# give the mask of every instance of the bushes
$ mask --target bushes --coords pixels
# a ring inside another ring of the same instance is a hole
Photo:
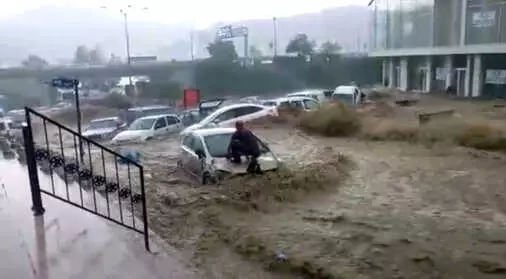
[[[341,103],[332,103],[334,104],[324,105],[319,109],[306,113],[302,115],[298,124],[299,127],[306,132],[318,134],[331,137],[346,136],[353,135],[360,131],[361,126],[361,122],[358,114]]]
[[[474,148],[479,149],[495,151],[506,151],[506,136],[502,132],[490,125],[483,123],[481,124],[471,124],[461,131],[455,138],[455,142],[462,146]]]
[[[417,121],[394,117],[378,117],[370,111],[357,112],[340,103],[332,103],[312,112],[288,112],[280,113],[280,119],[286,120],[287,115],[291,116],[290,121],[284,121],[283,123],[293,124],[302,130],[309,133],[332,137],[340,137],[355,136],[366,140],[381,141],[399,141],[431,145],[437,142],[444,142],[472,148],[494,151],[506,151],[506,131],[501,123],[495,125],[490,121],[477,121],[471,122],[455,117],[433,120],[426,124],[420,126]]]

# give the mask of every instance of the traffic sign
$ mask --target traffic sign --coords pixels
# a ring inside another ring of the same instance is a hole
[[[59,78],[55,78],[51,80],[51,81],[50,85],[56,88],[67,89],[73,89],[77,84],[78,86],[79,82],[77,79]]]

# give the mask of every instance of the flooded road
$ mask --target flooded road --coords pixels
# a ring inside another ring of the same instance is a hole
[[[324,169],[326,154],[343,153],[355,164],[348,177],[336,179],[323,193],[310,177],[305,183],[314,187],[314,191],[309,190],[295,202],[271,200],[273,207],[259,208],[260,204],[244,207],[233,198],[239,197],[246,199],[251,192],[243,193],[246,184],[226,185],[231,192],[223,191],[223,187],[202,186],[177,171],[175,162],[179,146],[178,137],[171,137],[142,144],[122,146],[121,149],[139,151],[145,171],[149,218],[152,228],[168,243],[178,249],[187,260],[198,264],[206,273],[207,278],[300,278],[292,273],[280,274],[269,269],[280,251],[287,257],[294,270],[310,269],[345,278],[470,278],[500,278],[506,274],[506,263],[504,259],[506,220],[505,156],[446,145],[428,147],[396,142],[374,142],[355,139],[324,138],[307,135],[289,127],[254,129],[254,133],[265,139],[286,164],[300,175],[304,174],[305,166],[312,162],[321,163]],[[288,183],[281,181],[265,181],[266,188]],[[70,196],[80,196],[74,186]],[[234,195],[234,186],[241,195]],[[100,156],[93,156],[94,160],[100,160]],[[91,193],[86,192],[88,201]]]
[[[2,224],[0,248],[11,260],[0,262],[0,269],[5,278],[38,278],[42,279],[57,278],[195,278],[195,274],[176,253],[158,240],[156,236],[151,237],[156,255],[145,252],[141,235],[48,196],[43,194],[43,202],[46,212],[43,216],[34,217],[31,208],[30,192],[26,168],[15,160],[0,159],[0,220]],[[66,195],[65,183],[57,177],[54,180],[57,193]],[[41,172],[39,176],[41,187],[51,187],[51,178]],[[79,186],[70,184],[69,195],[74,198],[79,196]],[[83,192],[86,207],[90,205],[91,193]]]

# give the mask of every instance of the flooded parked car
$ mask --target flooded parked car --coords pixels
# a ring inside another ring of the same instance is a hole
[[[243,159],[241,164],[236,164],[231,162],[227,159],[229,143],[236,128],[212,128],[210,129],[202,129],[190,132],[182,137],[180,148],[180,154],[178,160],[178,166],[200,180],[202,184],[214,183],[222,179],[237,175],[246,174],[249,162],[247,158]],[[276,170],[280,167],[281,162],[275,154],[271,151],[266,143],[257,137],[261,155],[258,159],[259,166],[261,171],[272,171]]]
[[[276,107],[269,107],[257,104],[252,104],[246,103],[244,104],[236,104],[223,107],[213,112],[198,123],[192,125],[183,130],[182,134],[184,134],[196,130],[204,128],[231,127],[238,121],[242,121],[246,122],[268,116],[278,116]]]
[[[100,118],[91,120],[88,126],[83,133],[83,135],[93,140],[106,140],[111,139],[120,131],[125,129],[127,125],[118,117],[109,117],[107,118]]]
[[[171,133],[178,132],[182,129],[182,121],[176,114],[165,114],[163,115],[158,115],[142,117],[131,123],[127,130],[121,132],[112,139],[111,143],[116,144],[131,142],[144,142],[158,136],[167,135]]]
[[[137,119],[142,117],[149,116],[165,114],[169,114],[173,113],[173,108],[169,106],[144,106],[142,107],[137,107],[131,108],[127,110],[125,119],[127,124],[130,124]]]

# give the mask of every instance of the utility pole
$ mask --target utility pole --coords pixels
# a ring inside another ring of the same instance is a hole
[[[191,61],[194,61],[194,34],[194,30],[192,30],[190,34],[190,49],[191,57]]]
[[[277,18],[275,17],[273,17],[273,43],[274,57],[278,56],[277,55]]]

